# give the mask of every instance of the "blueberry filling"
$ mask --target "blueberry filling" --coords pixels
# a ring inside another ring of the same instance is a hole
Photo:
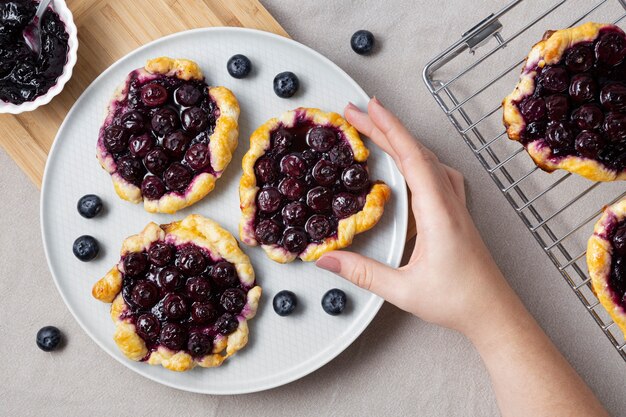
[[[251,287],[244,286],[240,283],[235,266],[231,263],[223,260],[216,260],[200,248],[192,244],[175,246],[162,241],[151,243],[147,251],[130,253],[122,257],[123,274],[122,295],[128,307],[121,318],[135,324],[137,333],[144,341],[150,353],[162,345],[173,350],[183,350],[196,358],[211,353],[215,337],[219,335],[227,335],[235,331],[239,323],[237,317],[245,307],[247,292]]]
[[[355,161],[350,145],[342,132],[335,127],[315,125],[308,121],[299,120],[294,128],[281,126],[270,134],[270,146],[265,155],[257,160],[254,171],[260,190],[256,197],[257,211],[254,223],[255,238],[262,244],[279,244],[289,252],[298,254],[305,250],[309,243],[318,243],[327,238],[336,236],[339,221],[356,213],[362,209],[371,186],[366,164]]]
[[[609,285],[613,292],[614,301],[626,309],[626,221],[621,221],[610,233],[612,248],[612,261],[609,281]]]
[[[602,30],[595,42],[583,42],[569,48],[559,63],[537,69],[535,92],[516,103],[525,121],[525,127],[521,134],[521,141],[525,144],[537,140],[543,140],[551,149],[552,155],[558,157],[572,155],[590,158],[601,162],[613,169],[620,171],[626,169],[626,36],[616,28],[608,28]]]
[[[219,112],[217,106],[208,93],[208,87],[204,81],[192,80],[188,81],[162,75],[151,76],[146,79],[140,72],[133,72],[130,76],[127,98],[117,103],[117,107],[110,123],[101,130],[103,145],[112,156],[117,165],[117,171],[123,179],[141,188],[143,197],[154,201],[169,192],[183,193],[195,176],[206,172],[214,174],[211,164],[210,145],[210,136],[214,131]]]
[[[57,13],[50,9],[43,14],[41,28],[42,48],[39,57],[30,49],[23,39],[23,31],[36,13],[37,3],[30,0],[24,1],[9,1],[0,3],[0,100],[17,104],[33,100],[44,94],[54,85],[61,74],[67,61],[69,37],[62,22]]]

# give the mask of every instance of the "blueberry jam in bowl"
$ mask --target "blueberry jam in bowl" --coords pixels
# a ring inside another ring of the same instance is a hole
[[[42,49],[39,57],[26,45],[23,35],[24,29],[31,21],[37,7],[37,2],[32,0],[0,1],[0,113],[17,114],[35,109],[50,102],[54,96],[60,93],[70,78],[77,59],[77,50],[78,46],[77,31],[71,12],[63,0],[55,0],[43,16],[41,25]]]

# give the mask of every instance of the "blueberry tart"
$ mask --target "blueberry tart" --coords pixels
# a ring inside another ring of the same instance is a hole
[[[141,233],[129,237],[123,242],[120,262],[93,286],[92,295],[98,300],[112,304],[110,314],[115,324],[114,340],[124,355],[130,359],[164,367],[174,371],[186,371],[198,365],[202,367],[216,367],[248,343],[248,320],[255,316],[262,288],[256,285],[254,272],[248,257],[242,252],[233,236],[213,221],[198,215],[191,215],[180,221],[160,226],[150,222]]]
[[[298,257],[306,262],[316,260],[325,252],[346,247],[351,244],[355,235],[373,227],[382,216],[386,201],[390,198],[391,190],[385,183],[370,181],[367,165],[368,151],[356,130],[338,114],[311,108],[298,108],[268,121],[257,129],[250,138],[250,148],[243,159],[243,173],[240,183],[240,202],[242,213],[240,225],[240,238],[248,245],[261,245],[271,259],[281,263],[291,262]]]
[[[513,92],[503,100],[504,120],[509,138],[521,143],[538,166],[548,172],[563,169],[596,181],[610,181],[626,179],[626,35],[619,27],[609,24],[587,23],[577,27],[547,32],[542,40],[533,47],[527,59],[519,82]]]
[[[173,213],[200,200],[213,190],[216,181],[230,162],[238,140],[239,105],[233,93],[225,87],[211,87],[207,85],[197,64],[190,60],[162,57],[147,61],[145,67],[132,71],[114,95],[109,105],[105,120],[100,130],[97,145],[97,157],[103,168],[111,175],[116,192],[122,199],[137,203],[143,200],[145,209],[150,212]]]
[[[593,289],[600,302],[620,328],[626,335],[626,198],[605,208],[603,214],[595,225],[593,234],[588,242],[586,258]]]

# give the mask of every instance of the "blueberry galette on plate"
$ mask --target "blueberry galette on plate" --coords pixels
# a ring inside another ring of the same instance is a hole
[[[250,138],[250,147],[243,159],[243,173],[240,183],[240,201],[242,213],[240,224],[240,238],[248,245],[261,245],[271,259],[283,263],[290,262],[298,257],[305,261],[316,260],[325,252],[346,247],[351,244],[355,235],[373,227],[382,216],[385,204],[391,194],[390,188],[382,182],[370,180],[367,165],[368,151],[355,128],[339,115],[311,108],[298,108],[271,119],[257,129]]]
[[[213,221],[198,215],[191,215],[182,220],[161,226],[150,222],[141,233],[129,237],[123,242],[120,262],[93,286],[92,295],[98,300],[112,304],[110,314],[116,326],[114,339],[122,353],[130,359],[164,367],[176,371],[185,371],[196,366],[209,367],[219,366],[224,360],[244,347],[248,341],[248,320],[255,316],[262,288],[256,284],[254,272],[248,257],[242,252],[233,236]]]
[[[97,145],[97,156],[103,168],[111,175],[116,192],[122,199],[137,203],[143,200],[145,209],[150,212],[173,213],[200,200],[213,190],[216,181],[230,162],[238,140],[239,104],[232,92],[224,87],[211,87],[207,85],[197,64],[190,60],[161,57],[147,61],[145,67],[132,71],[115,93],[108,107],[106,118],[100,130]]]
[[[548,172],[563,169],[596,181],[626,180],[626,35],[619,27],[609,24],[587,23],[577,27],[547,32],[542,41],[534,46],[528,56],[518,86],[503,102],[505,124],[509,138],[520,142],[538,166]]]
[[[605,208],[603,214],[595,225],[593,234],[588,242],[586,258],[593,289],[600,302],[620,328],[626,335],[626,198]]]

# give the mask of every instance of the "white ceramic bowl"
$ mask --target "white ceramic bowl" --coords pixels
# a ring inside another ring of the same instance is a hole
[[[29,101],[19,104],[10,103],[0,100],[0,113],[4,113],[17,114],[34,110],[40,106],[44,105],[50,102],[52,98],[61,92],[65,85],[72,75],[73,68],[77,60],[78,39],[77,38],[77,29],[74,23],[73,16],[66,3],[65,0],[54,0],[52,3],[54,9],[65,25],[66,31],[69,35],[68,44],[68,57],[62,73],[57,80],[55,85],[50,88],[46,93],[38,97],[34,101]]]

